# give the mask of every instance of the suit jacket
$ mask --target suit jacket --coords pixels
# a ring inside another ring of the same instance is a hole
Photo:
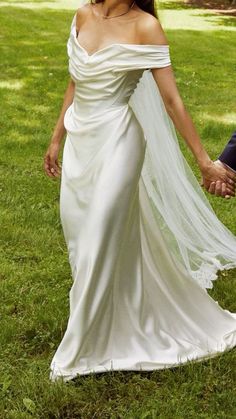
[[[225,164],[235,171],[236,171],[236,131],[235,131],[232,136],[225,148],[221,154],[218,159],[223,163]]]

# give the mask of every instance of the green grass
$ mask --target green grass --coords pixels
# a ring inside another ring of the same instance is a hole
[[[73,10],[61,10],[62,1],[52,3],[52,9],[45,9],[45,3],[38,2],[28,8],[25,1],[19,6],[1,7],[1,69],[0,98],[2,106],[1,119],[0,191],[1,195],[1,236],[0,307],[1,323],[0,346],[0,419],[103,418],[171,419],[176,418],[236,418],[233,369],[235,362],[235,350],[211,360],[169,370],[146,373],[115,372],[82,377],[71,383],[49,383],[49,364],[65,330],[69,310],[68,297],[71,280],[66,248],[60,225],[58,204],[59,196],[59,182],[46,178],[42,170],[42,159],[61,105],[62,98],[68,79],[66,44]],[[169,8],[166,12],[166,29],[171,48],[172,60],[179,88],[199,130],[203,142],[212,158],[216,158],[235,127],[234,79],[235,65],[233,58],[235,32],[219,18],[219,22],[213,31],[216,15],[205,17],[199,13],[197,22],[201,22],[199,30],[176,29],[174,19],[176,11]],[[236,282],[235,270],[222,273],[210,294],[225,308],[235,312]],[[208,196],[218,216],[231,231],[236,234],[235,216],[236,200],[227,201]],[[181,141],[181,147],[198,176],[198,171],[185,145]],[[184,19],[193,10],[177,10]],[[73,7],[73,1],[66,4],[67,8]],[[205,18],[210,26],[205,30]]]

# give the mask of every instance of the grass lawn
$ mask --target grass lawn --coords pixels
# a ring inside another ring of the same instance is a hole
[[[1,152],[0,156],[1,228],[0,312],[1,318],[0,351],[0,419],[105,418],[153,419],[192,418],[236,418],[233,369],[235,365],[235,351],[231,351],[212,360],[170,370],[147,373],[114,372],[78,378],[74,383],[51,383],[48,378],[49,364],[65,330],[69,307],[68,295],[71,284],[71,280],[66,248],[59,220],[59,182],[46,178],[42,170],[42,159],[58,114],[68,78],[66,43],[76,1],[64,1],[44,2],[39,0],[35,2],[4,1],[0,3],[1,42],[1,68],[0,95],[2,107],[1,116]],[[215,15],[208,12],[182,8],[176,1],[163,4],[160,14],[171,46],[172,61],[179,88],[198,128],[203,142],[212,158],[216,158],[235,128],[235,49],[236,33],[230,18]],[[236,312],[236,271],[222,272],[210,293],[223,307]],[[218,216],[231,231],[236,235],[236,199],[227,200],[208,196]],[[181,146],[195,172],[199,176],[198,171],[189,152],[181,140]]]

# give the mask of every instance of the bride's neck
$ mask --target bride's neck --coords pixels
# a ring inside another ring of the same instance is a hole
[[[105,0],[102,2],[102,6],[103,14],[107,16],[111,15],[115,13],[120,13],[128,11],[129,7],[131,6],[132,2],[131,0]]]

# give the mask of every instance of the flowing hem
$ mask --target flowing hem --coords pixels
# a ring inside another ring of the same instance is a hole
[[[147,372],[159,370],[175,368],[195,362],[203,362],[216,357],[233,349],[236,345],[236,330],[225,335],[220,344],[218,344],[218,349],[213,350],[202,354],[198,354],[194,353],[190,356],[181,356],[179,361],[175,363],[164,363],[156,361],[139,361],[135,362],[131,361],[130,364],[128,359],[124,360],[117,360],[115,359],[104,362],[110,366],[98,365],[92,368],[84,369],[80,368],[67,370],[59,367],[57,363],[52,363],[49,377],[52,382],[59,380],[63,380],[65,382],[72,380],[78,376],[79,376],[117,371],[126,371]],[[234,318],[236,319],[236,314],[231,313]]]
[[[212,289],[213,287],[213,281],[217,280],[219,275],[218,276],[218,272],[222,272],[228,270],[235,269],[236,267],[236,260],[235,262],[231,262],[225,265],[221,265],[219,261],[216,258],[216,262],[218,262],[219,263],[214,266],[209,264],[205,264],[203,263],[199,270],[193,271],[190,272],[190,273],[193,279],[204,289]]]

